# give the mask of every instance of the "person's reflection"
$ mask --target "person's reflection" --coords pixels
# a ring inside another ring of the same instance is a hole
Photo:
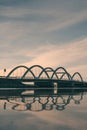
[[[6,110],[6,107],[7,103],[5,101],[4,106],[4,110]]]
[[[31,105],[28,103],[26,104],[27,110],[30,110],[31,109]]]

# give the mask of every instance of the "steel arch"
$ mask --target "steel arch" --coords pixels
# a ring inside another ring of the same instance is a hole
[[[45,70],[42,70],[38,77],[39,79],[40,77],[43,73],[44,71],[49,72],[47,70],[48,68],[50,72],[54,72],[54,69],[50,67],[46,67],[46,68],[43,69]],[[55,74],[55,75],[58,80],[58,77],[56,73]],[[50,78],[49,74],[47,73],[49,77]]]
[[[23,68],[28,69],[28,67],[23,65],[19,65],[21,66],[18,66],[12,69],[6,77],[7,78],[9,78],[12,73],[19,68]]]
[[[32,74],[33,78],[38,78],[39,79],[44,72],[45,74],[46,75],[48,79],[53,79],[54,75],[57,76],[55,78],[62,80],[65,75],[68,77],[68,80],[74,80],[74,78],[76,75],[79,76],[80,79],[83,83],[83,79],[80,73],[79,72],[75,72],[72,76],[68,73],[66,69],[62,67],[59,67],[54,70],[53,68],[49,67],[43,68],[42,66],[38,65],[34,65],[28,68],[27,66],[22,65],[18,66],[14,68],[10,71],[6,77],[7,78],[9,78],[14,71],[20,68],[25,68],[26,70],[25,71],[21,77],[22,80],[24,78],[28,72],[30,72]],[[36,77],[36,75],[35,75],[32,69],[34,68],[37,67],[41,69],[41,70]],[[57,70],[59,74],[62,74],[59,79],[57,72]],[[48,72],[52,72],[51,77]],[[59,71],[60,69],[64,72]]]
[[[42,70],[41,73],[44,69],[42,66],[38,65],[34,65],[32,66],[26,70],[26,71],[22,77],[20,78],[23,79],[29,71],[32,71],[30,70],[36,67],[40,68]],[[44,71],[47,77],[49,78],[49,76],[47,72],[45,71]],[[35,76],[34,78],[39,78]]]
[[[66,69],[62,67],[59,67],[55,69],[53,75],[52,73],[51,79],[52,79],[55,73],[60,69],[61,69],[65,72],[68,77],[69,80],[71,80],[71,78],[69,74],[66,70]]]
[[[68,79],[71,80],[71,75],[67,72],[68,73],[63,73],[61,77],[59,78],[61,79],[66,75],[64,74],[68,74]]]
[[[73,80],[73,79],[77,74],[79,76],[82,82],[83,82],[83,79],[80,73],[78,72],[76,72],[72,75],[71,80]]]

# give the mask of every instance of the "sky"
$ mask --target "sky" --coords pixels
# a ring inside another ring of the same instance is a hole
[[[29,67],[35,64],[38,64],[43,66],[44,67],[49,66],[55,68],[61,66],[62,66],[67,69],[70,73],[74,73],[75,71],[79,71],[82,75],[83,76],[87,78],[87,72],[86,74],[87,64],[87,0],[0,0],[0,70],[3,70],[5,68],[13,68],[18,65],[25,65]]]

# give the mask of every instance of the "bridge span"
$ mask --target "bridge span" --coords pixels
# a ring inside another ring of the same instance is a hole
[[[21,91],[21,88],[23,92],[23,90],[27,90],[31,91],[32,90],[36,93],[41,92],[39,93],[43,92],[44,93],[49,92],[49,94],[53,93],[57,94],[59,90],[60,91],[64,91],[63,90],[67,91],[71,91],[71,89],[82,90],[82,89],[85,90],[87,89],[87,82],[84,81],[80,73],[79,72],[75,72],[72,76],[65,68],[61,67],[59,67],[55,69],[54,69],[50,67],[43,68],[42,66],[38,65],[34,65],[30,67],[25,66],[21,65],[14,68],[10,71],[6,77],[1,77],[0,80],[0,91],[4,89],[6,92],[9,88],[9,91],[13,90],[17,90]]]

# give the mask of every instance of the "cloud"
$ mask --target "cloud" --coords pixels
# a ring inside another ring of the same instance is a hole
[[[69,69],[69,71],[74,71],[76,67],[79,71],[81,68],[81,72],[85,72],[86,66],[86,58],[87,54],[86,51],[87,47],[86,41],[87,43],[86,32],[86,25],[84,22],[86,23],[87,19],[87,11],[86,4],[87,2],[83,0],[75,1],[76,0],[71,1],[67,0],[67,1],[62,0],[62,1],[56,1],[49,0],[41,2],[42,1],[37,0],[37,2],[33,0],[33,2],[29,1],[23,2],[25,1],[20,1],[20,0],[15,3],[14,4],[14,0],[12,2],[8,0],[8,4],[6,0],[2,1],[1,0],[0,9],[0,18],[1,16],[0,23],[0,54],[1,64],[2,68],[6,66],[7,68],[15,65],[22,64],[32,65],[33,64],[40,64],[43,66],[52,66],[54,67],[59,66],[63,66]],[[81,40],[76,40],[76,39],[80,39]],[[28,63],[26,62],[29,61]]]
[[[0,12],[0,18],[1,16],[0,23],[0,37],[1,35],[0,41],[2,44],[6,44],[10,43],[12,46],[16,45],[20,45],[20,44],[24,45],[24,44],[28,45],[33,46],[36,44],[40,44],[40,46],[43,41],[58,41],[60,38],[60,36],[62,41],[66,35],[66,30],[63,34],[64,29],[70,29],[67,35],[69,35],[67,39],[70,37],[69,32],[72,32],[72,26],[78,24],[79,27],[81,22],[83,22],[82,23],[87,20],[87,16],[86,11],[87,13],[87,9],[85,6],[85,1],[81,2],[80,0],[78,3],[78,5],[76,1],[71,2],[67,1],[61,1],[63,2],[57,1],[54,2],[52,1],[51,0],[49,5],[49,0],[48,1],[42,2],[39,1],[35,2],[36,1],[31,2],[26,1],[26,2],[21,1],[14,3],[13,5],[11,1],[6,4],[8,2],[4,1],[5,2],[2,1]],[[78,33],[76,29],[74,28],[77,33]],[[82,5],[84,5],[84,9],[83,7]],[[71,34],[72,36],[73,38],[73,34]],[[14,0],[13,0],[13,4],[14,2]],[[5,5],[5,6],[3,5],[4,3]],[[9,6],[7,5],[10,4]],[[80,10],[79,8],[80,5]],[[18,3],[18,7],[17,5]],[[62,34],[61,32],[62,30]]]
[[[87,14],[86,16],[87,8],[85,6],[85,1],[81,2],[82,1],[78,2],[78,6],[76,2],[77,1],[71,2],[67,1],[63,1],[63,3],[59,1],[57,2],[56,0],[55,2],[51,1],[49,5],[49,1],[41,2],[40,1],[36,2],[34,0],[33,4],[32,2],[25,2],[25,4],[23,7],[23,3],[21,2],[17,2],[22,4],[19,5],[21,6],[6,6],[2,8],[1,9],[0,13],[2,22],[6,22],[9,21],[14,23],[19,24],[19,21],[22,29],[25,27],[25,23],[26,25],[30,31],[31,32],[38,32],[36,33],[45,32],[49,32],[62,29],[73,25],[74,24],[78,23],[82,21],[87,20]],[[81,6],[84,5],[84,8]]]
[[[37,48],[35,55],[36,55],[36,59],[35,57],[31,62],[25,63],[30,66],[30,65],[37,64],[41,64],[43,66],[52,66],[56,67],[60,66],[64,66],[68,68],[70,71],[70,67],[72,71],[72,68],[79,68],[76,70],[80,70],[80,66],[81,68],[81,72],[82,70],[82,66],[85,73],[86,66],[87,62],[86,64],[87,50],[86,52],[87,46],[87,39],[81,39],[83,40],[74,41],[70,43],[63,45],[64,44],[58,45],[52,45],[54,44],[50,45],[51,44],[46,45],[41,48],[38,49]],[[39,51],[37,50],[39,50],[41,49],[42,53],[41,54],[37,52]],[[33,55],[32,52],[29,54]],[[35,52],[35,50],[33,51]]]
[[[44,67],[50,66],[51,67],[56,68],[60,66],[62,66],[67,69],[67,71],[71,73],[72,74],[77,71],[80,72],[85,79],[87,78],[86,73],[87,61],[86,63],[87,51],[87,39],[80,39],[76,41],[73,41],[64,45],[65,44],[52,44],[48,42],[47,43],[47,44],[42,46],[38,46],[34,48],[31,49],[27,48],[28,49],[21,48],[20,50],[16,50],[16,55],[14,50],[11,57],[9,53],[8,52],[4,58],[7,57],[7,58],[5,61],[4,59],[2,60],[4,64],[6,63],[10,63],[11,66],[11,62],[16,65],[23,64],[29,67],[35,64],[38,64]],[[12,66],[14,66],[13,64]]]

